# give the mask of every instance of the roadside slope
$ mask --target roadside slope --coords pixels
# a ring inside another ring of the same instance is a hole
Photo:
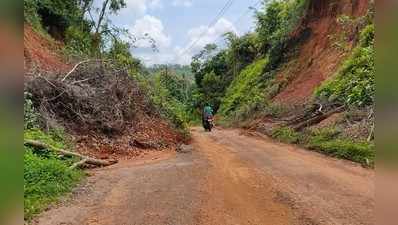
[[[50,40],[50,37],[45,37],[34,30],[29,24],[24,24],[24,65],[25,73],[32,69],[37,69],[42,70],[46,72],[65,72],[72,67],[67,64],[65,59],[61,56],[60,51],[61,53],[63,47],[61,43],[54,40]]]
[[[273,99],[275,102],[287,104],[300,104],[311,98],[314,92],[315,88],[319,87],[323,81],[335,74],[344,59],[347,53],[337,46],[338,42],[344,42],[349,53],[358,40],[358,34],[359,24],[351,28],[346,28],[338,22],[344,15],[354,20],[366,15],[369,5],[369,0],[360,0],[356,1],[350,0],[342,0],[336,2],[332,0],[326,0],[324,1],[311,1],[306,16],[302,19],[301,23],[291,36],[292,39],[305,40],[299,47],[297,56],[292,58],[277,74],[277,79],[284,80],[288,82],[287,86]],[[342,39],[343,35],[349,36]]]

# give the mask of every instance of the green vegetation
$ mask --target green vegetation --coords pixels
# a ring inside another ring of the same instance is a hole
[[[273,129],[271,136],[276,139],[282,142],[292,144],[298,144],[312,150],[328,155],[338,158],[354,161],[366,166],[373,167],[375,158],[375,145],[370,142],[353,140],[342,136],[340,131],[333,127],[329,127],[303,132],[297,132],[288,127],[280,127]]]
[[[325,98],[330,101],[335,101],[349,105],[362,106],[371,105],[374,103],[375,89],[375,66],[374,61],[375,57],[374,42],[374,25],[372,24],[364,28],[360,35],[360,43],[353,51],[352,55],[343,63],[343,65],[337,74],[332,79],[325,83],[316,91],[315,95],[321,98]]]
[[[29,23],[36,30],[55,39],[63,41],[65,44],[64,52],[67,57],[80,60],[86,58],[100,58],[111,61],[121,68],[126,68],[131,76],[142,81],[149,80],[145,86],[158,110],[166,118],[178,129],[187,132],[187,123],[195,118],[193,118],[192,101],[191,97],[193,88],[192,77],[189,66],[183,66],[173,65],[169,74],[174,74],[167,77],[159,75],[150,76],[146,73],[159,74],[161,65],[154,66],[154,69],[146,70],[139,60],[132,55],[131,49],[135,47],[135,42],[145,40],[151,44],[153,49],[156,49],[156,44],[149,34],[145,37],[133,37],[126,29],[113,26],[108,19],[109,14],[116,14],[123,8],[127,6],[125,0],[102,0],[95,4],[93,0],[85,0],[79,1],[69,0],[65,1],[57,0],[24,0],[25,9],[25,22]],[[30,118],[29,107],[29,101],[25,108],[25,119],[33,122],[34,118]],[[27,128],[31,127],[31,122],[26,122]]]
[[[139,81],[141,87],[152,103],[153,110],[169,121],[184,137],[189,138],[189,124],[199,121],[201,109],[207,103],[211,104],[216,112],[224,119],[225,124],[253,119],[258,115],[275,117],[287,110],[283,107],[271,103],[270,99],[276,95],[287,82],[275,79],[276,71],[293,56],[300,42],[290,35],[306,12],[310,0],[283,0],[263,1],[263,8],[255,12],[256,26],[255,31],[239,37],[232,33],[225,33],[226,48],[222,49],[214,44],[209,44],[193,58],[190,66],[168,65],[156,65],[146,70],[141,62],[135,58],[131,51],[136,41],[143,39],[130,36],[126,29],[113,26],[107,18],[111,13],[116,14],[127,5],[125,0],[101,0],[94,5],[92,0],[24,0],[25,22],[47,37],[65,42],[64,54],[78,62],[86,58],[98,58],[110,61],[119,67],[128,70],[130,76]],[[30,219],[73,188],[84,175],[81,171],[68,168],[74,163],[74,159],[59,157],[49,149],[39,150],[24,146],[24,204],[25,219]],[[349,106],[364,107],[373,105],[375,93],[374,42],[375,29],[373,23],[368,21],[368,25],[361,31],[358,43],[335,76],[316,90],[315,95],[318,99]],[[298,132],[288,127],[281,127],[273,130],[271,136],[282,142],[302,145],[310,149],[336,157],[351,160],[367,166],[374,166],[375,150],[374,143],[354,140],[347,138],[334,128],[326,128],[310,131]],[[51,130],[44,132],[40,130],[41,119],[30,98],[29,93],[25,93],[24,116],[24,138],[37,140],[59,148],[73,148],[67,143],[65,133],[61,130]],[[338,47],[348,50],[347,41],[352,32],[353,19],[346,16],[339,16],[338,21],[347,35],[338,37]],[[155,50],[157,44],[147,35],[145,38]]]
[[[25,147],[24,160],[24,217],[29,220],[36,214],[41,212],[50,204],[56,201],[64,194],[71,191],[71,190],[80,180],[83,176],[82,172],[78,170],[69,168],[73,163],[74,159],[62,159],[52,151],[48,149],[38,151],[35,149],[29,147]],[[37,129],[32,129],[30,130],[25,130],[24,137],[28,139],[40,140],[42,142],[59,148],[63,148],[67,146],[61,132],[51,132],[49,135]]]
[[[280,117],[288,112],[286,106],[274,105],[271,100],[275,96],[289,83],[289,78],[277,79],[275,75],[282,65],[288,67],[295,63],[294,58],[298,47],[306,37],[306,31],[302,30],[303,36],[290,36],[306,13],[311,1],[305,0],[289,0],[283,1],[275,0],[273,1],[263,1],[263,9],[256,11],[256,28],[254,32],[238,37],[230,33],[225,34],[227,49],[219,49],[215,44],[209,44],[197,55],[193,57],[192,67],[198,89],[197,96],[197,107],[201,107],[205,103],[211,103],[222,120],[222,125],[241,125],[260,117]],[[356,18],[343,15],[337,16],[337,22],[344,32],[331,36],[336,42],[336,46],[346,52],[351,50],[351,41],[354,40],[355,48],[336,75],[316,90],[315,101],[337,103],[351,107],[364,107],[374,104],[375,87],[374,50],[374,30],[372,8],[366,16]],[[282,127],[274,130],[270,136],[283,142],[300,144],[317,151],[340,158],[347,159],[367,165],[372,165],[374,160],[374,144],[350,139],[331,128],[310,132],[299,132],[287,127]],[[357,29],[363,29],[359,35]]]
[[[187,112],[184,104],[174,97],[172,92],[168,89],[162,81],[161,76],[156,76],[154,83],[154,87],[151,91],[151,98],[156,106],[160,109],[161,114],[173,124],[174,124],[178,131],[179,131],[185,136],[189,136],[188,124],[188,120],[189,120]]]
[[[283,61],[286,54],[293,49],[288,49],[289,37],[289,33],[293,31],[297,25],[297,24],[304,14],[308,6],[309,2],[308,0],[295,0],[279,1],[275,0],[270,2],[268,1],[263,1],[264,9],[257,12],[256,16],[257,20],[257,25],[256,30],[259,36],[260,52],[264,55],[269,55],[269,63],[266,70],[270,71],[276,69]]]
[[[95,4],[93,0],[83,0],[79,1],[73,0],[24,0],[24,16],[25,22],[29,24],[37,31],[54,39],[62,41],[66,44],[65,52],[68,56],[76,58],[103,57],[104,54],[114,42],[114,40],[120,41],[124,37],[134,42],[135,39],[129,35],[126,29],[113,26],[108,19],[109,14],[117,14],[123,8],[127,6],[124,0],[106,0],[100,1]]]
[[[288,55],[294,52],[293,45],[287,46],[291,42],[289,34],[296,26],[299,20],[304,13],[309,1],[303,0],[275,1],[270,2],[266,1],[263,2],[264,8],[256,12],[256,17],[257,21],[256,32],[251,33],[238,37],[231,33],[226,33],[225,37],[227,44],[227,48],[219,51],[217,46],[213,44],[209,44],[198,54],[194,56],[191,64],[198,90],[198,107],[202,106],[206,103],[210,103],[216,111],[229,120],[242,120],[253,115],[253,112],[267,111],[268,105],[267,101],[279,91],[280,85],[274,81],[275,70],[283,61]]]
[[[175,74],[180,77],[182,77],[187,79],[191,82],[195,82],[193,81],[194,77],[191,68],[189,65],[169,64],[157,64],[153,65],[146,69],[150,72],[148,73],[154,74],[158,73],[167,69],[170,73]]]
[[[193,57],[191,65],[194,74],[195,80],[198,90],[197,96],[198,108],[202,108],[206,103],[208,103],[213,106],[214,110],[217,112],[221,103],[221,99],[225,92],[225,90],[228,86],[232,79],[229,77],[233,75],[228,70],[227,63],[226,51],[216,52],[217,46],[213,44],[209,44],[198,54]]]
[[[226,117],[231,116],[232,112],[239,114],[244,112],[249,108],[261,107],[264,103],[265,99],[264,98],[263,88],[261,85],[261,78],[264,68],[269,61],[266,59],[261,59],[246,67],[234,80],[229,87],[223,99],[222,104],[220,110],[221,115]]]
[[[336,136],[337,132],[330,129],[330,128],[325,130],[319,130],[311,133],[307,140],[309,140],[305,144],[306,147],[337,158],[345,159],[360,163],[365,166],[374,166],[375,154],[375,144],[363,141],[357,141],[351,140],[347,138]]]
[[[294,144],[298,143],[300,139],[300,134],[292,129],[288,127],[280,127],[273,130],[271,136],[276,139],[282,142]]]
[[[135,77],[139,81],[142,89],[148,94],[156,109],[161,115],[173,125],[175,129],[187,139],[190,137],[189,130],[189,124],[198,122],[200,116],[197,113],[193,97],[194,85],[191,80],[176,74],[171,71],[168,72],[162,71],[155,74],[145,76],[137,73]]]
[[[58,200],[64,194],[70,191],[79,181],[83,177],[83,173],[78,170],[68,168],[76,161],[72,158],[61,158],[50,149],[45,149],[39,150],[24,146],[24,218],[28,220],[45,209],[50,204]],[[36,140],[55,147],[63,149],[67,149],[73,147],[65,141],[66,134],[60,129],[51,129],[47,134],[39,129],[40,114],[36,111],[30,98],[30,94],[25,92],[24,115],[24,139]]]
[[[37,127],[39,122],[39,115],[36,111],[33,105],[33,102],[32,102],[30,93],[26,92],[24,94],[24,101],[25,99],[24,106],[24,129],[31,129]]]
[[[55,156],[48,156],[44,158],[33,153],[32,149],[25,149],[24,160],[24,207],[25,219],[30,219],[34,215],[42,211],[51,203],[56,201],[64,194],[70,191],[82,177],[82,173],[77,170],[70,170],[67,165]]]
[[[110,13],[115,14],[126,5],[124,0],[104,0],[93,5],[93,0],[84,0],[80,1],[70,0],[24,0],[25,22],[31,25],[35,31],[43,34],[46,38],[58,40],[65,43],[64,56],[78,62],[84,59],[97,58],[109,61],[120,68],[128,71],[130,76],[141,82],[153,103],[154,108],[150,110],[157,111],[174,125],[185,137],[189,138],[188,122],[195,120],[192,96],[193,87],[192,75],[186,72],[190,67],[176,68],[177,72],[165,74],[159,72],[155,75],[149,75],[139,60],[132,55],[131,50],[138,39],[130,36],[125,29],[114,27],[107,18]],[[69,168],[76,160],[72,158],[61,157],[48,148],[40,150],[25,146],[24,159],[24,207],[25,219],[29,220],[75,187],[84,175],[82,171]],[[63,149],[74,149],[66,140],[66,134],[60,129],[49,129],[46,133],[41,130],[43,119],[34,107],[29,93],[25,93],[24,116],[24,138],[39,141],[52,146]],[[148,34],[145,38],[156,48],[155,44]],[[95,18],[86,16],[90,13],[96,14]],[[94,6],[99,5],[98,11]]]

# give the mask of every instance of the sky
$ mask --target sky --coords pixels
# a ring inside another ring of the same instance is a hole
[[[253,11],[247,12],[250,6],[259,6],[259,0],[235,0],[228,10],[212,27],[208,28],[208,25],[215,19],[217,15],[227,2],[227,0],[126,0],[127,7],[123,9],[116,15],[109,16],[114,25],[128,29],[129,33],[139,38],[144,36],[147,32],[156,42],[157,47],[159,51],[155,52],[151,49],[151,44],[147,41],[138,41],[136,44],[137,48],[132,50],[134,56],[142,60],[144,64],[149,66],[155,64],[189,64],[192,56],[200,51],[206,44],[215,42],[222,43],[221,35],[229,31],[241,35],[253,29],[254,23]],[[198,40],[201,35],[203,37]]]

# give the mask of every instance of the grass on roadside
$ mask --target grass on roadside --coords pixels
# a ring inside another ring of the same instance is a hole
[[[328,155],[338,158],[350,160],[359,163],[363,165],[372,167],[374,166],[375,152],[375,145],[372,143],[364,141],[355,141],[348,138],[343,137],[339,136],[338,132],[332,128],[324,128],[312,132],[305,143],[305,147]]]
[[[24,160],[24,216],[25,220],[30,220],[35,215],[43,211],[50,204],[57,201],[61,196],[71,191],[74,186],[82,179],[84,175],[82,171],[75,169],[69,169],[69,166],[75,161],[72,159],[63,160],[49,149],[37,151],[29,147],[25,147]],[[65,146],[65,142],[54,134],[47,134],[37,129],[32,130],[26,130],[24,134],[25,138],[34,139],[61,148]]]
[[[282,142],[292,144],[298,144],[306,148],[334,157],[348,160],[359,163],[364,166],[369,167],[373,167],[375,158],[375,147],[374,143],[363,141],[356,141],[340,136],[339,131],[334,128],[325,128],[319,129],[309,132],[297,132],[288,127],[280,127],[274,129],[271,136],[276,139]]]
[[[293,144],[294,144],[298,143],[300,139],[300,135],[292,129],[288,127],[278,127],[280,128],[275,128],[272,132],[272,137],[282,142]]]

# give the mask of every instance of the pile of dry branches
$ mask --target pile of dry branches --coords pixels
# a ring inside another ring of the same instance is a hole
[[[118,69],[109,62],[100,61],[85,61],[78,64],[67,74],[44,76],[39,75],[26,82],[26,90],[32,94],[32,100],[46,122],[51,121],[55,121],[65,127],[78,133],[85,133],[94,131],[98,133],[102,133],[107,135],[120,134],[132,125],[133,121],[142,114],[149,115],[155,111],[149,101],[138,87],[136,82],[128,75],[127,71]]]

